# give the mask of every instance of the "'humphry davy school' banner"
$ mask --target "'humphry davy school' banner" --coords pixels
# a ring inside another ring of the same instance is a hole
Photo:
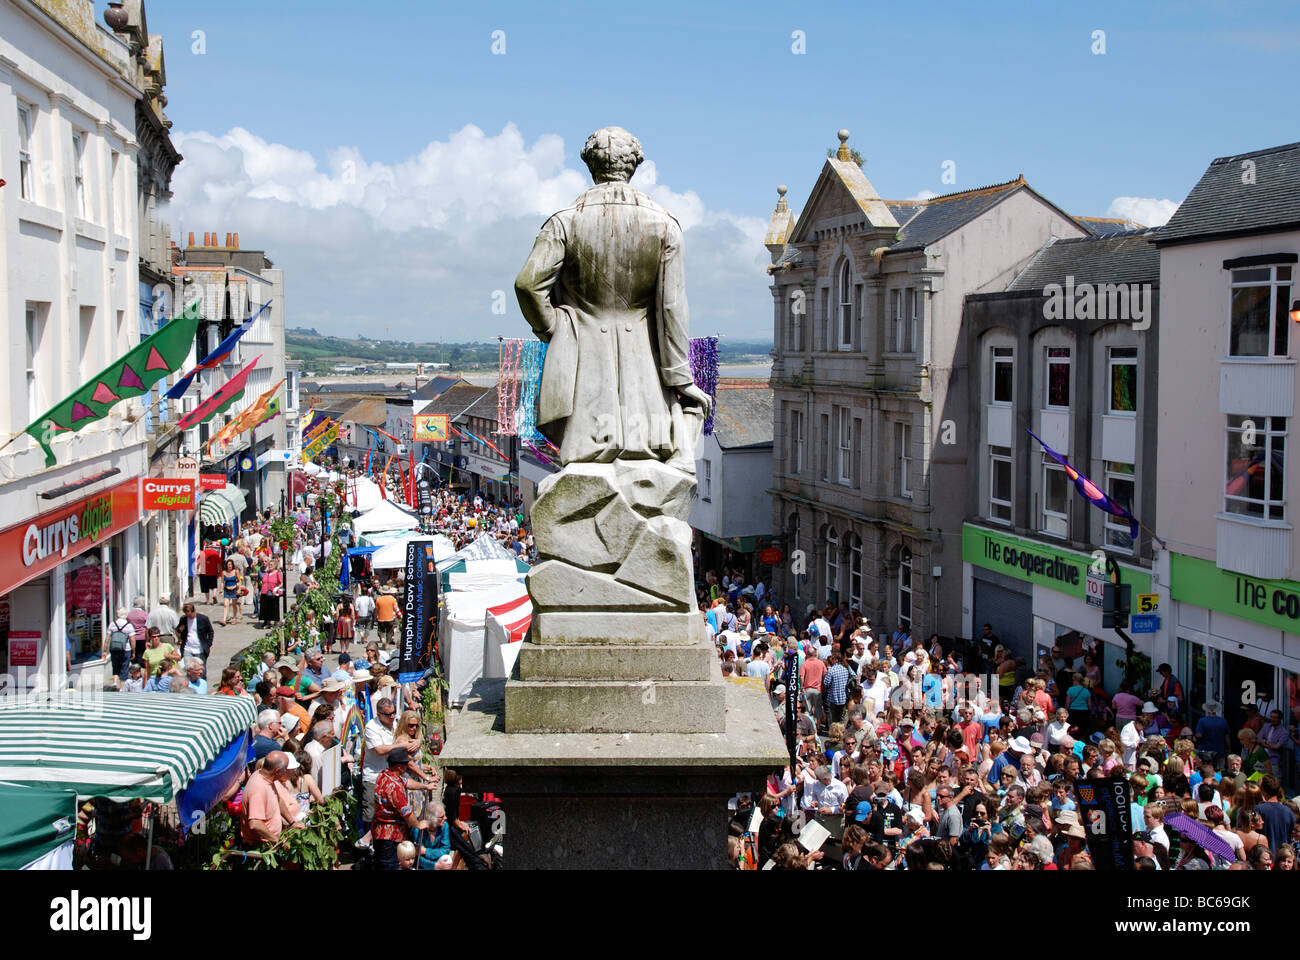
[[[437,609],[437,577],[433,556],[432,541],[407,541],[402,627],[401,666],[397,679],[399,683],[414,683],[422,677],[428,665],[429,641]]]
[[[1110,777],[1076,783],[1075,788],[1079,803],[1080,821],[1086,831],[1086,842],[1096,870],[1101,871],[1133,870],[1133,831],[1128,782],[1124,777]]]

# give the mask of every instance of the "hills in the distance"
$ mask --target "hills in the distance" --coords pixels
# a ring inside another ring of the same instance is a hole
[[[496,340],[457,343],[443,342],[438,343],[339,337],[321,334],[313,328],[286,328],[285,349],[290,357],[304,361],[306,365],[324,368],[334,365],[366,365],[399,362],[446,363],[457,369],[471,369],[477,367],[493,367],[498,363],[499,345]],[[747,341],[725,338],[719,341],[719,363],[767,363],[772,347],[771,341]]]

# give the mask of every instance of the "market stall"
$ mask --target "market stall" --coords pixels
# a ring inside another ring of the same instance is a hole
[[[0,781],[65,787],[83,798],[100,797],[119,802],[137,799],[169,803],[201,776],[237,739],[245,737],[257,718],[253,700],[247,697],[192,696],[152,693],[112,694],[84,702],[45,699],[0,709]]]
[[[439,625],[439,655],[447,685],[449,703],[459,704],[465,701],[474,682],[485,675],[485,627],[488,609],[505,607],[527,597],[524,584],[516,582],[490,590],[449,593],[444,596]],[[500,673],[487,675],[505,676]]]
[[[5,813],[0,819],[0,870],[45,869],[71,869],[77,822],[77,794],[71,788],[34,784],[0,783],[0,809]]]

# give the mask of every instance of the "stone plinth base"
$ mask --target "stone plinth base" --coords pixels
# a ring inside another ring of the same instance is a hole
[[[725,869],[727,800],[737,792],[762,790],[767,775],[787,763],[784,742],[764,692],[742,681],[723,680],[706,685],[721,694],[724,707],[724,730],[710,733],[507,733],[505,726],[505,680],[483,680],[476,684],[465,706],[448,714],[448,741],[437,761],[440,768],[456,768],[469,792],[491,791],[500,797],[506,815],[504,849],[508,869]]]

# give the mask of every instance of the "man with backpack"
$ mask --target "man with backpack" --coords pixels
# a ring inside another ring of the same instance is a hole
[[[115,690],[120,689],[121,683],[127,679],[127,669],[133,650],[136,632],[134,627],[128,618],[128,610],[124,607],[117,607],[116,618],[108,627],[108,639],[112,670],[112,685]]]

